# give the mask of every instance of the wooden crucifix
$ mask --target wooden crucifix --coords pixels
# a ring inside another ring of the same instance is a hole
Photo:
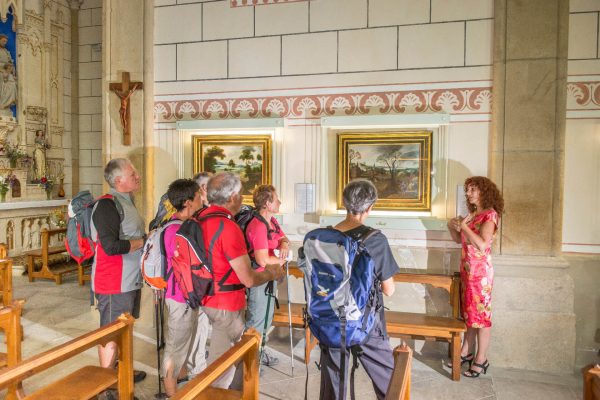
[[[122,72],[122,82],[112,83],[109,84],[109,89],[115,93],[120,98],[121,102],[119,111],[123,134],[123,145],[131,145],[131,130],[130,101],[131,96],[136,90],[144,88],[142,82],[130,82],[130,72]]]

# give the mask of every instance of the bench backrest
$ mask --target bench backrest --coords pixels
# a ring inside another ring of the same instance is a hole
[[[173,396],[172,395],[171,400],[190,400],[198,398],[202,392],[209,388],[211,384],[233,365],[242,360],[244,371],[244,377],[242,393],[242,399],[249,400],[259,399],[259,384],[258,355],[260,340],[260,335],[256,330],[251,328],[244,333],[241,340],[211,364]]]
[[[54,229],[42,229],[41,232],[41,247],[43,255],[43,256],[47,257],[48,255],[48,250],[50,246],[50,237],[61,234],[66,233],[66,228],[58,228]]]
[[[397,346],[394,350],[394,368],[389,386],[385,398],[387,400],[410,400],[410,394],[411,373],[412,355],[412,349],[404,344]]]
[[[0,243],[0,259],[4,259],[7,258],[8,254],[8,250],[6,244],[2,243]]]
[[[445,289],[449,296],[449,304],[451,305],[454,319],[460,317],[460,294],[461,286],[460,273],[456,272],[452,275],[434,274],[397,273],[399,274],[394,275],[394,282],[427,284],[437,288]]]
[[[100,344],[105,345],[109,342],[116,342],[119,348],[118,356],[119,362],[118,377],[119,393],[133,393],[133,327],[134,319],[128,314],[123,314],[115,321],[108,325],[88,333],[47,351],[32,357],[4,370],[0,374],[0,390],[45,370],[61,362]]]
[[[460,315],[460,293],[461,287],[460,274],[456,272],[452,275],[432,274],[399,273],[394,275],[394,282],[403,283],[413,283],[428,284],[434,287],[443,289],[448,292],[449,298],[449,302],[452,308],[453,317],[457,319]],[[303,271],[295,264],[290,263],[289,272],[290,275],[302,279],[304,276]]]
[[[600,365],[595,365],[595,366],[588,368],[584,372],[584,400],[600,400]]]
[[[12,260],[9,258],[4,258],[0,257],[0,293],[1,299],[0,304],[4,306],[9,306],[12,302]]]
[[[21,360],[21,351],[22,333],[20,321],[22,306],[22,302],[14,302],[14,303],[0,309],[0,329],[4,332],[7,350],[5,357],[5,364],[1,366],[8,368],[17,365]],[[8,387],[7,400],[18,399],[17,393],[21,393],[21,387],[20,382],[12,382]]]

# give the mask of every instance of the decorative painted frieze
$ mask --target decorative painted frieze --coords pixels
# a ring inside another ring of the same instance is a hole
[[[418,90],[331,94],[261,97],[160,101],[155,102],[154,111],[156,121],[193,120],[239,118],[299,117],[308,118],[337,115],[355,115],[401,113],[421,113],[444,112],[452,114],[491,113],[492,92],[490,86],[469,88]]]
[[[586,81],[584,82],[571,82],[567,84],[567,110],[596,110],[600,108],[600,81]]]

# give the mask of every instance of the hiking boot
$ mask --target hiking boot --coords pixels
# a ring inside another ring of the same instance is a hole
[[[135,383],[141,382],[141,381],[145,379],[146,375],[147,375],[146,372],[139,370],[134,370],[133,374],[134,382]]]
[[[276,365],[279,363],[279,359],[271,354],[265,349],[262,354],[261,359],[261,363],[262,365],[271,367]]]

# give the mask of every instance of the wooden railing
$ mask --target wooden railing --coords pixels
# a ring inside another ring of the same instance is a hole
[[[412,349],[404,343],[402,345],[398,346],[394,350],[394,369],[390,383],[385,398],[387,400],[410,400],[411,371],[412,357]]]
[[[134,320],[129,314],[123,314],[114,322],[19,363],[5,370],[0,371],[0,389],[6,388],[16,384],[70,358],[98,345],[105,345],[109,342],[116,342],[118,347],[118,369],[100,367],[88,365],[74,372],[27,396],[27,400],[38,400],[55,398],[56,394],[60,394],[63,399],[90,399],[116,383],[118,387],[120,400],[129,400],[133,399],[134,388],[133,383],[133,328]]]
[[[260,335],[255,329],[250,329],[243,335],[241,340],[211,364],[173,396],[172,395],[171,400],[183,400],[214,399],[222,400],[233,399],[255,400],[259,399],[259,381],[258,356],[260,341]],[[241,359],[244,369],[243,378],[243,386],[242,391],[219,389],[209,386],[231,367],[238,363]]]
[[[15,301],[14,303],[0,309],[0,330],[3,331],[7,349],[7,353],[0,353],[0,373],[2,373],[2,369],[12,367],[18,364],[21,360],[21,353],[22,331],[20,323],[21,312],[23,301]],[[16,400],[24,397],[21,382],[16,381],[8,385],[8,392],[5,400]]]

